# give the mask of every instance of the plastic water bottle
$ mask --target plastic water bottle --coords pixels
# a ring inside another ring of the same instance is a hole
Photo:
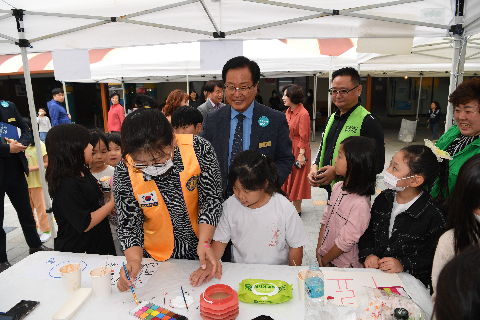
[[[336,305],[333,296],[328,296],[326,300],[326,305],[321,309],[320,313],[321,319],[338,319],[339,317],[339,313]]]
[[[320,317],[319,311],[324,305],[324,286],[323,275],[319,268],[318,263],[311,263],[309,269],[306,273],[305,278],[305,320],[319,319]]]

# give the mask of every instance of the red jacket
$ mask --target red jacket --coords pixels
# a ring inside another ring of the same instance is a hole
[[[110,132],[115,131],[120,132],[121,130],[121,126],[125,118],[124,110],[122,106],[123,105],[117,104],[116,105],[112,105],[108,113],[108,131]]]

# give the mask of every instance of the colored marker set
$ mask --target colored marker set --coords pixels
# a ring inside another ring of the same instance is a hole
[[[131,316],[133,316],[138,319],[147,320],[159,320],[157,319],[167,320],[171,319],[173,320],[177,319],[178,320],[189,320],[184,316],[180,315],[147,301],[143,301],[136,307],[129,312]]]

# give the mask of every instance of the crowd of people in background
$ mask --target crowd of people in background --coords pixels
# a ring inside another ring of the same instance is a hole
[[[301,217],[303,199],[311,199],[311,187],[322,187],[328,192],[328,203],[320,223],[316,257],[321,267],[375,268],[391,273],[408,272],[433,290],[432,300],[442,301],[442,308],[435,306],[438,320],[448,312],[449,280],[466,259],[478,259],[478,251],[470,248],[479,244],[480,230],[480,78],[474,78],[459,85],[449,98],[454,107],[455,124],[440,137],[438,127],[445,119],[438,102],[433,101],[427,119],[436,145],[410,145],[396,152],[385,170],[385,146],[383,130],[378,119],[359,103],[362,88],[358,72],[351,67],[334,71],[329,92],[337,109],[327,120],[318,153],[312,157],[309,140],[312,128],[313,92],[293,83],[273,91],[266,107],[259,89],[260,69],[255,62],[245,57],[234,57],[222,69],[222,80],[209,80],[204,87],[205,100],[192,89],[189,94],[179,88],[169,94],[162,109],[148,94],[139,93],[132,102],[133,111],[127,115],[117,93],[111,94],[107,133],[100,129],[88,130],[79,124],[71,124],[70,116],[62,105],[65,98],[63,89],[54,89],[46,108],[39,108],[37,119],[41,156],[32,140],[32,122],[27,118],[21,118],[13,103],[2,101],[0,119],[20,128],[22,133],[16,142],[7,138],[0,146],[0,191],[8,195],[16,211],[31,253],[51,249],[42,245],[50,235],[37,158],[43,157],[49,196],[53,199],[53,212],[58,228],[53,249],[59,251],[119,255],[126,255],[128,272],[133,280],[140,270],[142,259],[148,257],[161,261],[169,259],[199,259],[200,267],[189,278],[194,287],[214,277],[221,278],[221,261],[292,265],[302,263],[303,246],[309,241]],[[0,236],[0,272],[8,268],[5,233],[2,229]],[[371,204],[375,189],[377,175],[383,171],[385,188]],[[118,286],[122,292],[132,284],[122,269]],[[281,111],[281,100],[286,109]]]

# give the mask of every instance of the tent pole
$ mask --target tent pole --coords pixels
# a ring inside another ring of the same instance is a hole
[[[459,84],[463,83],[463,75],[467,42],[467,38],[460,35],[454,33],[453,47],[452,70],[450,78],[449,95],[455,91]],[[446,117],[445,132],[453,125],[453,105],[448,101],[447,113]]]
[[[64,99],[66,107],[67,113],[70,114],[69,109],[69,107],[67,93],[65,81],[62,81],[63,88],[65,99]]]
[[[423,73],[421,71],[420,73],[419,90],[417,104],[416,121],[420,120],[419,119],[418,117],[420,104],[421,94],[421,90],[423,89],[421,89]]]
[[[21,54],[24,73],[27,94],[30,116],[32,123],[33,138],[34,138],[40,176],[47,214],[51,234],[55,239],[56,235],[56,230],[51,211],[51,200],[48,193],[48,189],[45,178],[45,171],[40,139],[39,136],[38,126],[36,124],[36,113],[33,94],[33,90],[32,86],[28,60],[26,46],[20,45]],[[21,15],[16,16],[19,36],[19,40],[25,40],[23,24],[23,11]]]
[[[101,83],[100,85],[101,91],[102,107],[103,113],[104,127],[104,131],[107,132],[108,132],[108,111],[107,107],[108,101],[108,96],[107,98],[108,91],[107,93],[108,88],[106,83]]]
[[[317,84],[318,80],[317,77],[317,73],[315,73],[314,76],[314,92],[313,96],[312,113],[313,118],[312,122],[312,128],[311,141],[315,141],[316,130],[315,126],[316,122],[316,109]]]
[[[123,97],[124,104],[123,106],[125,115],[127,115],[126,105],[125,94],[125,85],[123,80],[123,76],[122,78],[122,85],[123,95],[122,93]]]

